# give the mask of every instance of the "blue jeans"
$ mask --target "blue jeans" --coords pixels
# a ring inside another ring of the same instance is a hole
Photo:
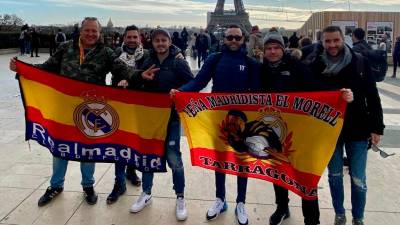
[[[225,193],[226,191],[225,186],[226,174],[218,172],[215,172],[216,193],[216,197],[225,200]],[[243,177],[237,176],[237,194],[236,203],[242,202],[245,203],[247,188],[247,183],[248,179],[247,177]]]
[[[334,153],[328,165],[328,177],[332,199],[333,206],[336,214],[345,215],[345,210],[343,206],[344,199],[343,176],[343,147],[345,147],[347,156],[349,163],[349,172],[351,179],[351,193],[352,213],[353,219],[363,219],[366,200],[367,185],[366,184],[366,172],[367,150],[368,143],[367,139],[362,141],[338,142]]]
[[[116,164],[115,162],[115,182],[123,186],[126,185],[125,176],[126,178],[126,171],[125,173],[126,168],[126,164],[117,162]]]
[[[53,157],[53,173],[50,182],[50,186],[54,188],[64,187],[65,176],[67,169],[68,164],[68,160],[63,159],[55,157]],[[80,165],[81,172],[82,178],[81,184],[84,188],[87,187],[93,187],[93,186],[95,182],[93,175],[95,170],[95,163],[81,162]]]
[[[168,126],[167,132],[167,136],[165,141],[166,145],[165,152],[167,162],[169,167],[172,169],[173,187],[177,196],[179,197],[183,197],[185,184],[184,171],[180,149],[180,124],[179,120],[170,120]],[[153,184],[154,172],[142,172],[142,191],[150,195]]]

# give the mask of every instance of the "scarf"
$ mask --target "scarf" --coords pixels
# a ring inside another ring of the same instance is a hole
[[[122,47],[122,52],[119,58],[121,60],[130,67],[135,68],[136,66],[136,61],[140,60],[143,56],[144,54],[144,50],[142,45],[139,45],[136,49],[130,48],[127,46],[123,44]]]
[[[322,55],[322,59],[326,66],[325,70],[321,73],[324,75],[329,77],[334,76],[335,76],[345,67],[350,64],[350,63],[352,59],[352,55],[350,49],[347,45],[345,45],[343,53],[341,53],[340,59],[334,62],[332,59],[332,57],[327,54],[325,50]]]

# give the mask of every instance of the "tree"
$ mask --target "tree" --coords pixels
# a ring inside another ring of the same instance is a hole
[[[0,26],[22,26],[24,24],[24,20],[16,15],[14,14],[2,14],[4,15],[0,15]]]

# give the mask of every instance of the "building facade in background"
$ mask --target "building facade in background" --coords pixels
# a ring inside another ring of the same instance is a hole
[[[400,36],[400,12],[365,12],[343,11],[326,11],[324,12],[319,12],[313,13],[310,17],[298,31],[300,35],[310,37],[316,40],[316,33],[325,27],[331,25],[335,25],[341,27],[343,32],[345,35],[345,40],[348,45],[352,46],[351,37],[355,28],[363,28],[366,32],[366,37],[367,41],[373,48],[377,48],[384,35],[387,35],[393,44],[394,45],[397,36]],[[389,52],[390,55],[393,48]]]

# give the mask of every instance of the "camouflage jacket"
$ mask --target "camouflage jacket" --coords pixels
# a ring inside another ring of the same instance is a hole
[[[127,79],[131,76],[130,73],[134,73],[123,62],[117,59],[117,56],[112,49],[105,47],[102,43],[98,43],[95,48],[94,48],[87,53],[82,64],[79,63],[79,48],[77,42],[69,41],[59,47],[55,53],[47,61],[42,64],[37,65],[38,67],[48,71],[56,73],[75,79],[97,84],[106,84],[106,76],[110,71],[115,79],[120,80]]]

